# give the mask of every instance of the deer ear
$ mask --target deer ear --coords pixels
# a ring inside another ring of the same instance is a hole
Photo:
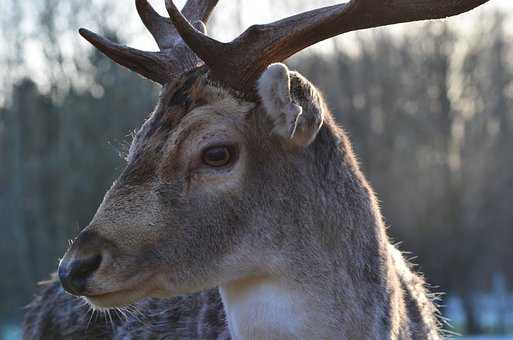
[[[318,93],[311,84],[298,74],[290,71],[284,64],[278,63],[270,65],[263,73],[258,82],[258,93],[265,109],[274,124],[272,132],[299,146],[306,147],[314,140],[323,122],[323,115],[321,106],[316,107],[317,101],[313,96]],[[291,82],[294,91],[291,92]]]

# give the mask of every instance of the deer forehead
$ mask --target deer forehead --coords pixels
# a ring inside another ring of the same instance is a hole
[[[198,107],[189,112],[179,123],[177,127],[173,129],[166,143],[165,154],[173,153],[177,147],[186,140],[198,144],[202,144],[207,143],[211,140],[216,138],[227,139],[240,137],[246,127],[245,120],[246,116],[254,106],[253,104],[241,102],[228,95],[216,102]],[[229,143],[229,140],[224,141]]]
[[[190,77],[181,80],[169,87],[164,89],[157,107],[139,130],[134,138],[130,147],[127,159],[130,164],[136,154],[146,153],[152,150],[162,151],[165,156],[173,153],[186,141],[190,141],[195,138],[207,138],[209,134],[213,137],[217,134],[224,134],[226,138],[231,132],[244,127],[244,117],[255,107],[254,103],[248,102],[236,97],[229,91],[218,85],[210,82],[206,74],[193,73]]]
[[[210,146],[228,144],[242,144],[246,139],[245,131],[247,127],[246,120],[248,113],[254,109],[256,104],[237,98],[228,91],[216,84],[211,84],[201,76],[181,82],[178,86],[165,90],[156,109],[139,130],[132,143],[127,160],[128,166],[123,179],[127,182],[140,185],[157,177],[167,182],[183,171],[187,171],[188,164],[193,161],[197,161],[201,156],[201,150]],[[237,186],[239,176],[234,176],[225,188]],[[218,176],[208,176],[208,181],[224,181]],[[241,174],[242,169],[237,168],[235,173]]]

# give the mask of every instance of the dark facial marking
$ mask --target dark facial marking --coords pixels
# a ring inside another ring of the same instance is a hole
[[[148,151],[148,150],[144,150],[139,153],[137,159],[126,166],[119,178],[118,182],[129,186],[133,186],[148,182],[154,177],[156,167],[155,154]]]
[[[196,82],[197,78],[197,74],[193,74],[176,90],[170,99],[167,103],[167,107],[180,106],[184,108],[184,110],[188,110],[191,104],[191,99],[190,97],[192,85]]]
[[[160,110],[156,112],[153,120],[147,131],[145,138],[148,138],[156,134],[167,133],[189,112],[198,106],[205,105],[207,102],[203,95],[203,89],[206,84],[204,77],[206,74],[206,68],[200,67],[187,73],[170,88],[165,96],[162,100],[163,105],[160,106]]]

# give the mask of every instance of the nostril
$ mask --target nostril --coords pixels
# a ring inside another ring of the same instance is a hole
[[[97,270],[101,263],[102,259],[101,254],[96,256],[90,257],[82,260],[78,260],[74,261],[71,265],[71,275],[79,277],[87,277],[95,271]]]
[[[88,278],[98,269],[101,263],[102,259],[101,255],[97,255],[88,258],[75,260],[68,264],[61,264],[58,271],[61,282],[65,290],[74,295],[80,295],[84,292]]]

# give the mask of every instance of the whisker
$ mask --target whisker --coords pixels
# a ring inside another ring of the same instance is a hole
[[[113,320],[110,312],[112,310],[108,309],[107,310],[107,314],[110,321],[110,324],[113,331],[115,328]]]
[[[147,318],[145,314],[138,309],[136,305],[131,305],[132,307],[135,311],[136,312],[144,319],[146,319]]]
[[[127,318],[127,321],[132,321],[132,319],[138,320],[131,314],[131,312],[125,309],[124,308],[124,312]]]
[[[96,311],[91,307],[89,307],[88,313],[92,313],[91,314],[88,321],[86,328],[86,330],[90,328],[89,327],[91,323],[92,319],[95,314]]]
[[[146,317],[132,305],[127,305],[129,306],[125,306],[125,311],[129,312],[132,317],[137,321],[140,323],[141,323],[145,322],[140,318],[140,315],[142,315],[144,319]]]
[[[95,315],[94,317],[94,321],[92,322],[97,323],[98,319],[100,313],[95,313],[98,311],[94,309],[93,310],[93,314]]]
[[[105,325],[109,324],[108,323],[107,316],[105,310],[100,310],[100,312],[102,315],[104,319]]]
[[[128,318],[126,314],[123,310],[123,309],[118,307],[117,309],[116,307],[116,311],[124,317],[125,321],[128,321]]]
[[[125,310],[125,311],[129,313],[131,317],[132,317],[136,320],[140,322],[142,322],[138,315],[135,312],[132,308],[131,306],[127,306]]]
[[[82,302],[78,307],[80,308],[87,305],[88,306],[90,307],[88,308],[91,308],[88,302],[84,300],[80,301]]]

